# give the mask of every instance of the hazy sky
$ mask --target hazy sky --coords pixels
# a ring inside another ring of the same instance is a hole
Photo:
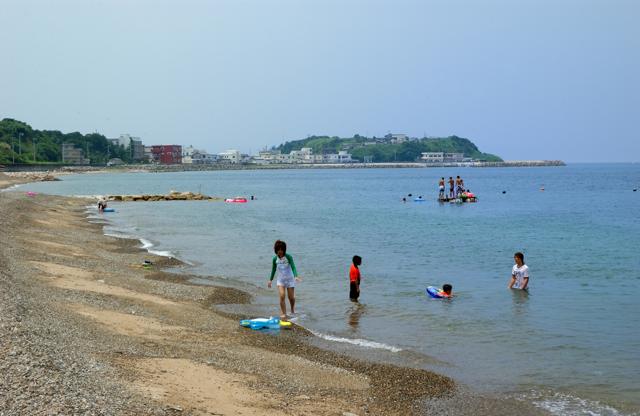
[[[430,136],[457,135],[472,139],[480,149],[510,159],[561,159],[571,161],[640,161],[640,0],[472,0],[304,1],[232,0],[182,1],[0,0],[0,118],[9,117],[27,122],[35,128],[87,133],[97,131],[111,138],[125,132],[142,138],[145,144],[191,144],[215,153],[232,147],[247,152],[312,134],[381,136],[388,132]]]

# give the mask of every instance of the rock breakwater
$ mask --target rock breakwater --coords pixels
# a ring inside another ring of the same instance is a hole
[[[138,201],[174,201],[197,200],[220,200],[222,198],[205,195],[200,193],[172,191],[166,195],[158,194],[125,195],[110,195],[105,198],[109,201],[133,202]]]

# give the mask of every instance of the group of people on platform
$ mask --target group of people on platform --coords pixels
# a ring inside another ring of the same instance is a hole
[[[464,184],[464,180],[458,175],[455,180],[450,176],[448,181],[449,187],[449,192],[447,196],[445,189],[445,178],[441,177],[439,184],[439,195],[438,199],[441,201],[447,201],[456,199],[460,199],[463,201],[470,200],[475,201],[475,195],[469,190],[465,188]]]

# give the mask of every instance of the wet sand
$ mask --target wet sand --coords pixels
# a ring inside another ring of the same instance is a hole
[[[232,288],[194,285],[186,275],[163,272],[162,267],[180,265],[177,260],[154,256],[138,248],[138,242],[103,236],[101,224],[88,223],[84,207],[96,201],[41,195],[30,197],[21,192],[0,192],[0,323],[0,378],[0,414],[17,414],[254,415],[298,415],[543,414],[535,408],[515,400],[477,395],[457,386],[450,378],[427,371],[367,361],[320,349],[307,342],[313,335],[299,327],[272,334],[240,328],[237,319],[246,318],[217,310],[215,305],[249,303],[252,295]],[[0,186],[9,187],[12,182],[0,174]],[[142,268],[143,260],[153,261],[151,269]]]

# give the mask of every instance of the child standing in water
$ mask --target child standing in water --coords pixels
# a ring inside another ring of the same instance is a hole
[[[302,280],[298,275],[292,256],[286,253],[286,243],[278,239],[274,245],[274,249],[275,255],[272,261],[272,269],[270,279],[268,283],[268,288],[271,288],[273,279],[277,274],[277,284],[279,292],[279,297],[281,313],[281,320],[287,320],[285,294],[285,292],[289,300],[291,310],[291,314],[295,314],[295,298],[294,291],[296,281]]]
[[[352,263],[349,274],[350,282],[350,292],[349,297],[352,302],[357,302],[360,294],[360,285],[361,277],[359,267],[361,265],[362,259],[361,257],[356,255],[352,259]]]
[[[529,270],[528,266],[524,262],[524,255],[520,252],[516,252],[514,255],[515,264],[512,269],[512,274],[510,282],[507,288],[514,289],[520,289],[524,290],[527,289],[529,280]]]

